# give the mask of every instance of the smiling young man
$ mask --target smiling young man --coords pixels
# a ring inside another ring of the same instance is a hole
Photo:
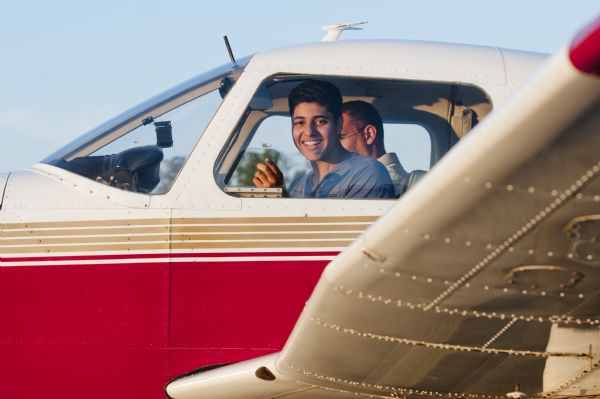
[[[342,97],[336,86],[326,81],[314,80],[306,80],[290,92],[288,100],[292,123],[292,134],[295,145],[305,158],[310,161],[313,170],[292,183],[288,193],[289,197],[306,198],[394,198],[393,184],[387,171],[382,164],[370,158],[347,151],[340,143],[340,136],[342,128]],[[259,162],[253,182],[258,188],[283,186],[283,175],[274,163],[267,159],[264,164]]]

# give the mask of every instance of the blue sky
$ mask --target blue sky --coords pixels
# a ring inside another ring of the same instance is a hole
[[[221,37],[227,33],[236,55],[241,56],[276,47],[321,40],[320,26],[333,23],[369,20],[364,30],[344,33],[343,38],[381,38],[426,40],[487,45],[552,53],[569,41],[580,27],[600,14],[600,0],[509,0],[485,1],[457,0],[452,2],[440,0],[401,1],[309,0],[298,2],[270,1],[239,2],[159,1],[29,1],[1,1],[0,47],[2,51],[0,66],[0,172],[25,168],[79,135],[118,113],[169,87],[229,60]]]

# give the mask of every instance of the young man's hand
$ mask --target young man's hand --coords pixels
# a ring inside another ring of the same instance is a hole
[[[275,163],[273,163],[270,159],[266,158],[264,163],[257,163],[257,170],[253,179],[253,183],[254,183],[256,187],[260,188],[283,187],[283,175]]]

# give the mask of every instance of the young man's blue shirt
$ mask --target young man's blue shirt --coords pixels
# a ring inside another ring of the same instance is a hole
[[[289,190],[289,196],[296,198],[346,198],[350,199],[373,198],[394,198],[394,187],[390,177],[384,165],[377,161],[354,153],[348,153],[341,162],[334,167],[321,181],[316,181],[314,172],[310,172],[293,182]]]

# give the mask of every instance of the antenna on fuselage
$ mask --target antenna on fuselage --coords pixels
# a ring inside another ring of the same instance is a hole
[[[234,66],[237,66],[237,63],[234,57],[229,41],[227,35],[223,36],[223,37],[228,53],[231,61]]]
[[[334,41],[338,39],[343,31],[348,30],[363,30],[355,26],[362,25],[368,23],[368,21],[363,21],[361,22],[347,23],[321,26],[321,29],[326,32],[325,36],[320,41]]]

